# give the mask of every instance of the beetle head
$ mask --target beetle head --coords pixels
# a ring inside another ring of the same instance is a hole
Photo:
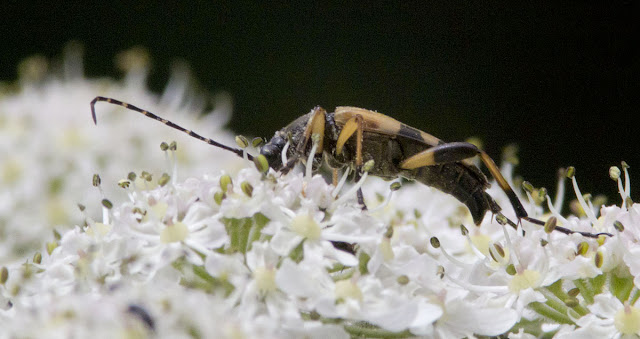
[[[282,161],[282,153],[285,146],[287,142],[286,136],[281,134],[280,130],[274,136],[274,137],[261,148],[260,153],[262,155],[266,158],[270,168],[272,168],[278,172],[283,166]]]
[[[286,170],[286,167],[294,165],[295,161],[304,154],[297,154],[297,152],[304,153],[305,150],[300,150],[299,145],[304,142],[304,132],[307,124],[311,116],[311,112],[302,116],[293,121],[289,125],[277,132],[275,134],[261,149],[260,153],[266,158],[269,164],[269,167],[277,171]],[[291,142],[286,154],[289,164],[282,164],[282,153],[288,140]]]

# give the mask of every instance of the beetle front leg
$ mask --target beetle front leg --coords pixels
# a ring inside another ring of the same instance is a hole
[[[326,110],[318,106],[316,106],[312,111],[313,114],[307,123],[303,134],[303,138],[302,142],[297,145],[296,152],[298,154],[303,154],[305,150],[309,140],[314,135],[318,135],[318,145],[316,149],[316,154],[321,154],[323,151],[324,138],[325,122]]]

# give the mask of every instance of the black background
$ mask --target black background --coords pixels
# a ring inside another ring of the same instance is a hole
[[[85,45],[85,65],[88,76],[118,75],[112,59],[119,52],[134,46],[147,47],[154,61],[149,85],[158,92],[166,82],[172,63],[178,58],[190,64],[202,87],[210,91],[225,90],[234,95],[235,107],[231,127],[241,134],[268,136],[317,104],[329,109],[339,105],[352,105],[380,111],[450,142],[474,136],[482,138],[488,153],[499,160],[502,147],[515,141],[520,147],[520,165],[516,171],[537,186],[545,186],[554,191],[557,167],[574,165],[583,192],[604,193],[618,201],[615,184],[608,178],[608,168],[625,160],[630,164],[633,186],[640,189],[640,158],[634,118],[638,108],[639,59],[637,54],[640,13],[637,1],[592,4],[588,2],[489,2],[463,1],[425,2],[415,6],[407,2],[371,3],[359,2],[349,5],[311,4],[291,6],[283,2],[247,2],[239,1],[166,3],[162,5],[143,1],[125,3],[105,1],[101,3],[53,4],[22,2],[2,5],[0,80],[15,80],[17,62],[36,53],[51,57],[59,56],[66,42],[74,39]],[[206,126],[199,126],[199,131],[206,135]]]

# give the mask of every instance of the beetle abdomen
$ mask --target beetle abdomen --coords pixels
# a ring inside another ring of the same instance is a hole
[[[451,195],[467,206],[471,214],[475,224],[479,225],[487,211],[494,213],[498,213],[501,209],[497,203],[485,191],[488,186],[488,182],[482,173],[477,169],[472,169],[460,163],[452,163],[443,165],[422,167],[402,173],[402,176],[412,179]]]

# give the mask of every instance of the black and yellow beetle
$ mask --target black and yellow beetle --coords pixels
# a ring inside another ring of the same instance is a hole
[[[488,178],[469,160],[478,155],[508,197],[518,219],[524,219],[536,224],[545,225],[542,221],[529,217],[520,201],[493,161],[486,153],[469,142],[445,142],[427,133],[411,127],[383,114],[356,107],[340,106],[332,113],[327,113],[322,107],[316,107],[276,133],[259,151],[265,157],[270,167],[276,171],[286,172],[299,162],[306,161],[312,149],[313,139],[317,142],[312,164],[305,164],[316,169],[324,161],[337,172],[338,168],[353,167],[358,178],[365,163],[371,164],[367,167],[368,174],[388,179],[400,177],[421,182],[451,195],[467,206],[475,222],[478,226],[487,212],[499,213],[501,208],[486,191],[489,186]],[[96,122],[95,106],[96,102],[107,102],[133,110],[214,146],[230,151],[242,157],[244,152],[199,135],[145,110],[115,99],[98,96],[91,101],[92,118]],[[558,226],[556,230],[567,234],[576,233],[595,238],[604,233],[577,232]],[[358,201],[364,206],[361,190],[358,190]],[[281,156],[288,143],[285,156]],[[509,220],[512,227],[517,225]]]

